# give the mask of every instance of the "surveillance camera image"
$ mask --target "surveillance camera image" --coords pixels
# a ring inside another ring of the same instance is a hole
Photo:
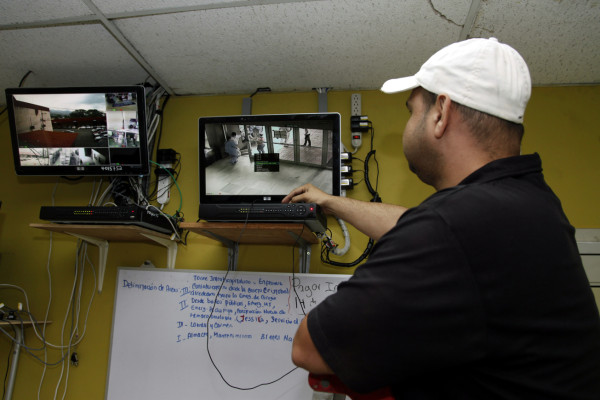
[[[63,167],[71,171],[84,171],[91,166],[97,170],[117,171],[125,166],[140,165],[143,159],[141,152],[142,145],[140,136],[139,109],[144,103],[139,101],[136,91],[116,91],[106,92],[98,90],[89,92],[60,90],[53,92],[49,89],[37,91],[31,89],[22,93],[18,91],[10,94],[11,114],[11,127],[16,155],[16,166],[31,170],[35,167]],[[36,171],[45,172],[38,168]]]
[[[334,157],[335,151],[339,152],[339,147],[333,145],[340,140],[331,120],[320,121],[296,119],[290,120],[274,115],[268,121],[263,118],[252,121],[241,118],[238,122],[229,117],[226,121],[207,120],[202,125],[201,140],[203,147],[201,155],[206,195],[219,196],[284,196],[296,187],[309,182],[328,193],[334,193],[334,174],[340,171],[333,166],[339,162],[339,157]]]

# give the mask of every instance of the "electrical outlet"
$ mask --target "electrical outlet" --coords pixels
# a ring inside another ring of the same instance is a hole
[[[351,97],[351,115],[353,116],[357,116],[361,115],[361,95],[359,94],[352,94]]]
[[[170,198],[170,188],[172,184],[171,176],[167,170],[170,171],[177,158],[177,152],[173,149],[159,149],[157,152],[157,162],[163,167],[157,167],[155,171],[157,175],[157,202],[163,205],[169,202]]]
[[[158,176],[157,189],[157,202],[161,204],[165,204],[169,202],[170,198],[170,194],[171,178],[169,174],[164,171]],[[165,169],[170,169],[173,165],[170,163],[162,164]]]

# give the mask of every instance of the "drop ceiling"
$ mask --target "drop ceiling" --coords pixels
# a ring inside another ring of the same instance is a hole
[[[515,47],[529,63],[534,86],[600,84],[600,1],[516,0],[147,0],[0,0],[0,89],[20,86],[33,87],[119,85],[145,82],[158,83],[174,95],[250,94],[260,87],[270,87],[273,92],[310,91],[317,87],[335,90],[361,90],[378,89],[385,79],[413,74],[430,55],[447,44],[472,37],[494,37]],[[0,104],[6,104],[2,95]]]

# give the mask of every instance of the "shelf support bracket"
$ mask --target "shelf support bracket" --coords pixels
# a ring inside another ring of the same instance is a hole
[[[102,291],[107,259],[109,244],[107,240],[92,237],[75,233],[69,232],[65,232],[82,240],[89,243],[97,246],[99,250],[99,258],[98,265],[99,263],[98,284],[98,293],[101,293]]]
[[[308,244],[303,244],[299,249],[300,272],[303,273],[309,273],[310,265],[311,250],[311,246]]]
[[[308,273],[310,268],[311,244],[304,239],[302,237],[291,231],[286,232],[295,239],[295,244],[299,245],[299,269],[300,273]]]
[[[175,264],[177,253],[177,243],[173,240],[161,238],[156,236],[144,233],[139,233],[142,235],[166,247],[167,249],[167,269],[175,269]]]
[[[207,234],[219,241],[228,248],[228,271],[237,271],[239,248],[239,243],[226,238],[207,230],[202,230]]]
[[[233,242],[230,243],[232,244],[227,245],[228,249],[228,270],[231,271],[236,271],[237,269],[238,262],[239,248],[239,243]]]

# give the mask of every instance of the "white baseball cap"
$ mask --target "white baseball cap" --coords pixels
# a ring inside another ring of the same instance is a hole
[[[442,48],[425,62],[414,76],[392,79],[385,82],[381,88],[384,93],[394,93],[409,90],[420,86],[429,91],[437,94],[446,93],[454,101],[468,107],[517,123],[523,123],[525,109],[531,94],[531,79],[527,65],[519,53],[508,45],[501,43],[495,38],[475,38],[454,43]]]

